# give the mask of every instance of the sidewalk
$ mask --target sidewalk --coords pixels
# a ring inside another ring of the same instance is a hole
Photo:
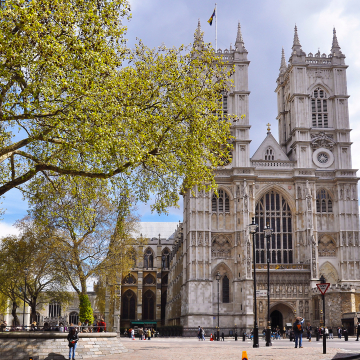
[[[224,342],[209,342],[211,341],[199,342],[192,338],[159,338],[145,341],[125,339],[120,339],[127,350],[128,351],[120,355],[106,356],[106,360],[120,360],[124,359],[139,360],[146,358],[155,358],[158,360],[190,360],[194,359],[219,360],[241,360],[242,351],[246,351],[249,360],[259,359],[260,360],[298,360],[313,360],[324,359],[328,360],[339,359],[351,359],[360,358],[360,351],[355,351],[327,347],[327,354],[322,354],[322,347],[319,343],[315,344],[304,343],[304,348],[294,348],[294,344],[289,342],[281,342],[275,341],[271,347],[266,347],[264,343],[261,343],[259,348],[254,349],[251,342],[234,341],[229,339]],[[91,360],[89,358],[83,360]]]

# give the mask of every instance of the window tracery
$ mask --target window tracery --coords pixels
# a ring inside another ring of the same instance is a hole
[[[131,290],[129,289],[123,294],[122,299],[122,318],[125,319],[135,319],[136,301],[136,297],[135,293]]]
[[[144,285],[155,285],[155,280],[154,276],[153,276],[150,274],[149,274],[145,276],[144,281]]]
[[[224,190],[220,189],[218,192],[218,198],[215,193],[214,195],[213,193],[212,202],[212,212],[213,212],[224,213],[222,212],[229,213],[230,211],[230,200],[229,196]]]
[[[327,128],[328,126],[328,116],[327,99],[328,97],[325,91],[319,87],[313,91],[311,99],[312,122],[312,127],[321,128]]]
[[[144,268],[148,269],[149,268],[153,268],[153,258],[154,258],[152,250],[149,248],[145,251],[144,258]]]
[[[322,189],[317,192],[316,201],[316,209],[317,213],[332,213],[333,211],[333,204],[332,199],[328,191],[324,189]]]
[[[162,269],[169,269],[170,259],[170,253],[168,249],[167,248],[163,250],[162,255]]]
[[[227,236],[223,235],[217,235],[219,236],[215,236],[212,240],[212,244],[211,251],[212,258],[227,258],[231,257],[231,250],[232,246],[231,241]]]
[[[255,212],[256,221],[259,226],[259,232],[255,234],[256,252],[256,263],[266,263],[266,241],[263,230],[268,223],[273,230],[273,233],[270,240],[270,263],[293,263],[292,216],[289,205],[282,195],[274,191],[271,191],[267,193],[257,202]]]
[[[229,279],[226,274],[225,274],[222,280],[222,295],[223,303],[229,303],[230,301],[230,294],[229,283]]]
[[[130,274],[128,274],[123,280],[123,285],[131,285],[136,284],[136,280],[134,276]]]

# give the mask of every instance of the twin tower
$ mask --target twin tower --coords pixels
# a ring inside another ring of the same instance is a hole
[[[272,326],[283,328],[297,316],[301,316],[313,326],[320,325],[322,304],[320,294],[316,287],[322,274],[331,285],[326,295],[327,309],[327,326],[345,326],[352,330],[360,302],[360,271],[358,195],[356,171],[352,167],[345,57],[341,51],[334,28],[330,54],[306,53],[302,50],[296,26],[290,58],[287,63],[283,50],[279,74],[276,80],[278,133],[278,142],[269,130],[254,155],[249,152],[251,119],[249,108],[248,68],[250,64],[239,24],[234,48],[216,53],[220,57],[235,69],[233,76],[234,86],[228,94],[223,95],[223,111],[238,116],[231,129],[233,137],[233,162],[215,172],[219,196],[199,191],[184,193],[184,212],[181,241],[175,243],[170,267],[166,311],[166,325],[183,325],[185,332],[198,326],[214,328],[218,321],[218,285],[219,289],[219,321],[221,329],[252,329],[254,316],[253,261],[253,240],[249,232],[249,225],[254,216],[259,230],[255,233],[257,289],[267,289],[266,242],[264,238],[264,227],[268,222],[273,230],[270,244],[270,312]],[[267,325],[267,297],[257,297],[258,324],[261,330]],[[202,42],[200,24],[195,35],[195,42]]]

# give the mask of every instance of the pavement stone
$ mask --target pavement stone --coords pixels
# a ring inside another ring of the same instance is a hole
[[[158,338],[151,341],[132,341],[126,338],[122,338],[122,343],[128,351],[122,350],[121,354],[106,355],[106,360],[122,360],[126,359],[137,360],[143,360],[144,358],[162,360],[223,360],[241,360],[242,351],[246,351],[249,360],[311,360],[339,360],[341,359],[346,360],[355,359],[355,355],[360,360],[360,346],[356,346],[355,342],[328,342],[327,349],[327,353],[323,354],[322,342],[313,342],[309,343],[305,340],[303,344],[304,348],[294,348],[294,343],[287,340],[274,341],[272,347],[266,347],[264,341],[260,341],[260,348],[253,348],[250,339],[244,342],[240,341],[235,342],[233,339],[226,339],[225,342],[209,342],[211,341],[200,342],[193,338]],[[84,356],[84,360],[92,360],[93,358]]]

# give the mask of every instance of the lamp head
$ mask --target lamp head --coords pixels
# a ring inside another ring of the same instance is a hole
[[[255,222],[255,217],[252,218],[252,222],[249,226],[249,230],[250,234],[255,234],[257,232],[258,226]]]
[[[265,237],[270,237],[272,235],[273,229],[271,228],[270,227],[268,222],[266,226],[264,229],[264,233]]]
[[[218,271],[216,275],[216,280],[219,281],[220,279],[220,272]]]
[[[320,278],[320,283],[324,284],[325,282],[326,284],[326,280],[324,276],[322,274]]]

